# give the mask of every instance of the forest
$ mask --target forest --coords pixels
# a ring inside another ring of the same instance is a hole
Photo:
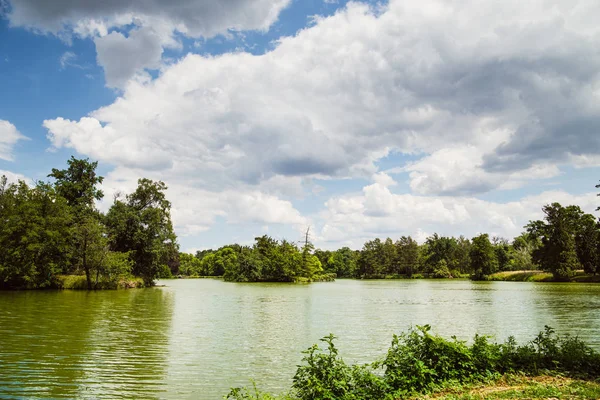
[[[579,206],[553,203],[543,207],[544,220],[529,221],[521,235],[511,240],[483,233],[473,238],[432,235],[420,244],[409,236],[403,236],[395,241],[390,238],[368,240],[359,251],[344,247],[334,251],[316,249],[311,241],[308,228],[301,244],[265,235],[256,238],[252,246],[233,244],[192,254],[180,253],[170,214],[171,204],[166,197],[167,186],[163,182],[142,178],[133,193],[116,195],[107,213],[100,212],[96,204],[105,196],[98,187],[104,179],[95,172],[99,163],[71,157],[65,169],[52,169],[49,182],[37,182],[31,186],[23,181],[9,184],[5,176],[0,178],[0,270],[0,289],[74,288],[91,290],[135,286],[152,286],[157,278],[188,277],[220,277],[231,282],[297,282],[330,281],[336,278],[375,279],[392,278],[467,278],[482,280],[499,271],[543,270],[549,272],[555,281],[569,281],[579,269],[594,276],[600,269],[600,225],[596,217],[582,211]]]
[[[100,213],[95,204],[105,196],[98,188],[104,178],[96,173],[97,162],[71,157],[65,170],[53,169],[49,175],[51,182],[37,182],[30,187],[26,182],[8,183],[5,176],[0,178],[0,258],[0,289],[39,289],[48,288],[109,289],[126,286],[151,286],[162,271],[178,259],[178,247],[170,216],[170,202],[165,198],[166,184],[146,179],[139,179],[137,189],[131,194],[115,196],[114,201],[106,213]]]
[[[267,281],[287,282],[301,280],[330,280],[334,278],[374,279],[395,278],[470,278],[476,280],[484,280],[498,271],[544,270],[551,273],[554,281],[569,281],[579,269],[594,275],[599,272],[600,254],[600,225],[593,215],[584,213],[579,206],[571,205],[565,207],[558,203],[543,206],[544,220],[530,221],[522,234],[512,240],[481,234],[471,239],[463,237],[449,237],[433,234],[420,244],[409,236],[403,236],[395,241],[390,238],[366,241],[360,251],[344,247],[335,251],[314,249],[307,235],[301,246],[285,240],[277,240],[266,235],[256,238],[253,246],[230,245],[214,250],[198,251],[195,255],[181,253],[178,274],[185,276],[221,276],[228,281],[246,282]]]

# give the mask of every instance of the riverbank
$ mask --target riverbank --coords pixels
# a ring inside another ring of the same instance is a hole
[[[552,273],[536,270],[533,271],[505,271],[496,273],[489,276],[487,280],[492,281],[530,282],[555,282]],[[575,275],[571,278],[571,282],[590,283],[600,283],[600,275],[587,274],[581,270],[575,272]]]
[[[500,399],[548,399],[552,398],[585,399],[600,399],[600,383],[593,381],[588,381],[559,376],[551,376],[545,375],[532,377],[516,374],[507,374],[499,379],[488,382],[447,388],[424,396],[414,396],[411,400],[423,399],[450,400]]]
[[[136,277],[122,277],[115,280],[109,280],[101,279],[97,282],[93,278],[93,290],[111,290],[124,289],[141,288],[145,287],[142,278]],[[87,280],[85,275],[58,275],[55,289],[62,290],[88,290]]]

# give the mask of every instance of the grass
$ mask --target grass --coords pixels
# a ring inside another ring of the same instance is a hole
[[[122,277],[115,281],[110,281],[103,279],[99,280],[96,290],[110,290],[119,289],[140,288],[145,287],[142,278],[132,277]],[[87,290],[87,281],[85,275],[59,275],[57,278],[58,289],[75,290]]]
[[[494,281],[509,281],[532,282],[553,282],[553,277],[552,273],[537,270],[527,271],[521,270],[523,271],[505,271],[496,273],[489,276],[487,280]],[[575,275],[571,279],[572,282],[589,283],[593,283],[600,282],[600,275],[586,274],[583,270],[575,271]]]
[[[586,381],[557,376],[550,376],[546,375],[533,377],[512,374],[508,374],[495,381],[484,383],[452,387],[423,396],[413,397],[413,399],[460,400],[491,399],[600,399],[600,383],[592,381]]]
[[[495,281],[516,281],[539,282],[549,282],[553,280],[553,275],[550,273],[542,271],[504,271],[493,274],[488,277],[488,280]]]

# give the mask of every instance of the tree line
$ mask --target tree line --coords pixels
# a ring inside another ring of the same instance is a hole
[[[481,234],[470,239],[463,236],[450,237],[433,234],[420,244],[410,236],[403,236],[394,242],[391,238],[368,240],[359,251],[345,247],[334,251],[315,249],[307,239],[301,246],[285,240],[278,240],[266,235],[256,238],[253,246],[227,245],[215,250],[201,250],[196,255],[180,253],[180,266],[177,273],[186,276],[222,276],[229,281],[255,282],[260,281],[329,280],[335,278],[379,279],[386,278],[416,278],[423,277],[440,278],[469,277],[475,280],[484,280],[490,275],[500,271],[541,270],[551,272],[556,281],[569,281],[578,269],[594,275],[600,271],[600,224],[595,216],[583,212],[579,206],[571,205],[565,207],[558,203],[553,203],[543,207],[544,219],[528,222],[523,233],[512,240]]]
[[[61,287],[61,277],[72,275],[84,277],[84,287],[88,289],[113,288],[133,278],[139,278],[145,286],[152,285],[156,278],[178,264],[179,251],[170,216],[170,202],[165,198],[166,185],[162,182],[143,178],[138,180],[138,185],[135,191],[129,194],[116,196],[108,212],[102,214],[94,204],[105,196],[99,188],[104,179],[95,172],[99,163],[71,157],[66,169],[52,169],[49,182],[37,182],[31,186],[22,180],[15,183],[8,183],[6,176],[0,177],[0,281],[0,289],[28,289]]]
[[[88,289],[113,288],[131,278],[138,278],[147,286],[152,285],[155,279],[176,276],[222,276],[226,281],[247,282],[271,281],[278,282],[332,280],[336,278],[448,278],[469,276],[473,279],[484,279],[498,271],[542,269],[551,272],[556,280],[567,282],[579,268],[590,274],[596,274],[600,268],[600,226],[596,218],[574,205],[564,207],[556,202],[543,207],[545,219],[528,222],[523,233],[512,240],[481,234],[473,238],[432,235],[421,244],[409,236],[403,236],[395,241],[390,238],[368,240],[359,251],[344,247],[334,251],[318,249],[311,243],[308,229],[301,243],[275,239],[267,235],[256,237],[253,246],[234,244],[190,254],[180,253],[170,216],[171,203],[165,197],[166,186],[163,182],[142,178],[134,192],[126,195],[117,195],[107,213],[100,212],[95,204],[105,196],[99,188],[104,179],[95,172],[99,163],[71,157],[66,169],[52,169],[49,182],[37,182],[31,187],[24,180],[9,184],[6,177],[0,177],[0,272],[0,289],[61,287],[61,276],[85,277],[83,286]]]

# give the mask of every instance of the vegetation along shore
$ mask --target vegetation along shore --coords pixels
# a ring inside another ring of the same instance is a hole
[[[95,204],[105,196],[98,187],[104,179],[96,173],[97,162],[71,157],[65,170],[53,169],[48,176],[52,181],[30,185],[23,181],[9,184],[6,177],[0,177],[0,248],[0,289],[40,289],[44,288],[109,289],[150,286],[159,278],[186,277],[220,277],[231,282],[300,282],[331,281],[337,278],[372,279],[401,278],[470,278],[476,280],[572,281],[597,282],[600,268],[600,226],[595,216],[583,212],[579,206],[554,203],[543,206],[544,220],[529,221],[522,234],[511,240],[483,233],[473,238],[431,235],[421,244],[408,235],[395,241],[390,238],[366,241],[360,251],[344,247],[335,251],[315,249],[308,231],[300,243],[276,239],[266,235],[256,237],[253,246],[233,244],[192,254],[180,253],[170,214],[171,204],[164,195],[167,188],[163,182],[142,178],[133,193],[117,196],[106,213],[99,212]]]
[[[293,378],[293,383],[289,392],[277,395],[262,392],[259,388],[233,388],[226,398],[232,400],[252,399],[261,400],[307,400],[312,399],[371,400],[411,398],[452,399],[497,399],[546,398],[595,399],[600,397],[600,355],[576,337],[560,337],[548,326],[527,344],[520,345],[510,336],[505,343],[493,343],[488,337],[476,335],[470,344],[454,339],[448,340],[432,333],[430,326],[419,326],[403,334],[394,336],[386,355],[381,359],[367,365],[348,365],[339,355],[335,343],[335,336],[330,335],[322,339],[322,346],[314,345],[306,350]]]

